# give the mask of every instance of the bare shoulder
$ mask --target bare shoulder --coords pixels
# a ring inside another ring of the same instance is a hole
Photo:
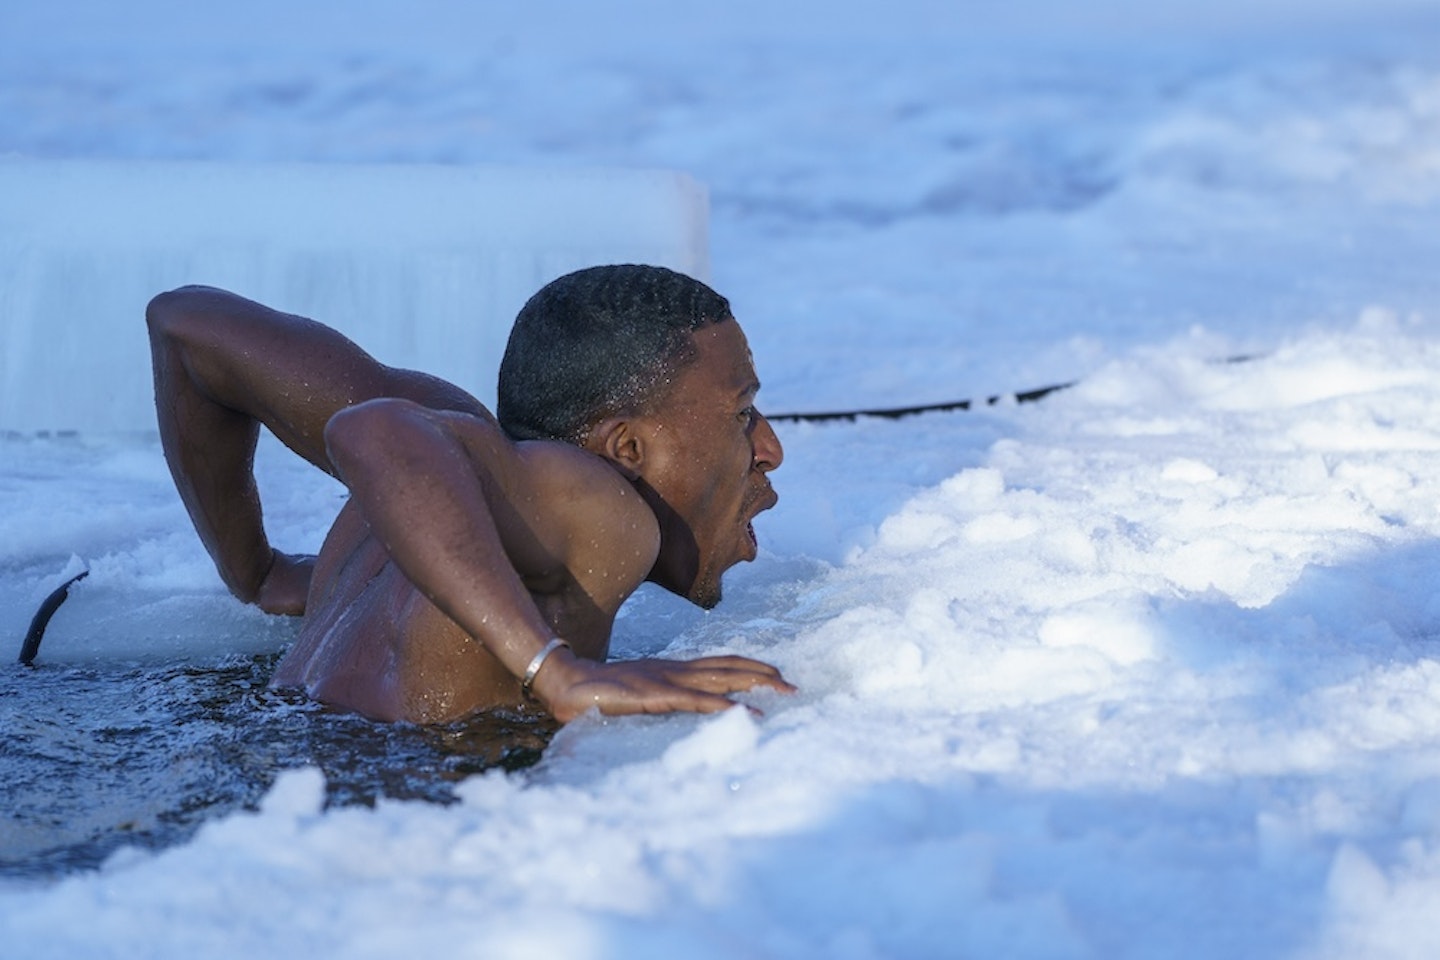
[[[627,479],[603,458],[572,444],[556,441],[512,441],[493,419],[443,413],[472,457],[485,463],[486,472],[499,487],[505,502],[522,518],[546,556],[558,558],[579,581],[588,581],[587,572],[612,585],[602,592],[620,591],[627,594],[649,574],[659,552],[660,532],[656,516]]]
[[[567,443],[552,441],[524,441],[516,444],[517,455],[526,476],[535,489],[543,491],[552,507],[563,514],[583,521],[584,527],[618,536],[654,539],[658,550],[659,526],[653,512],[636,491],[633,485],[602,457]]]

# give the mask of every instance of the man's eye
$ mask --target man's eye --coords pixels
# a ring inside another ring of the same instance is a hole
[[[748,406],[736,414],[736,420],[742,423],[748,423],[755,418],[756,410],[754,406]]]

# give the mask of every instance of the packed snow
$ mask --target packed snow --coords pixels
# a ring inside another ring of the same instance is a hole
[[[682,170],[710,187],[712,277],[749,333],[769,412],[835,410],[976,399],[970,411],[781,425],[780,506],[757,521],[762,556],[728,576],[726,601],[708,615],[643,591],[618,622],[622,655],[738,652],[776,663],[801,690],[712,717],[584,718],[562,729],[536,767],[470,777],[450,807],[409,800],[327,808],[319,769],[285,771],[258,807],[211,820],[188,842],[157,852],[121,849],[99,868],[0,884],[0,940],[15,956],[953,957],[1435,957],[1440,938],[1440,427],[1440,10],[1419,0],[1279,0],[1172,4],[1020,2],[734,3],[698,11],[656,0],[544,0],[497,10],[435,0],[298,7],[275,0],[171,14],[163,0],[13,0],[0,11],[0,151],[27,157],[611,166]],[[57,664],[221,656],[283,647],[289,628],[229,600],[186,522],[153,437],[81,435],[0,440],[0,636],[19,638],[36,603],[83,562],[93,571],[57,618],[43,655]],[[315,548],[343,492],[270,444],[259,464],[274,539],[292,549]],[[1014,392],[1073,382],[1037,403],[1016,403]]]

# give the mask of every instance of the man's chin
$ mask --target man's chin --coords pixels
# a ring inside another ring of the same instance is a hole
[[[712,589],[701,592],[692,592],[688,598],[691,602],[705,610],[710,610],[718,606],[722,598],[721,590],[718,584]]]
[[[722,585],[718,577],[711,581],[697,581],[686,594],[686,598],[694,604],[706,610],[712,609],[718,605],[722,598]]]

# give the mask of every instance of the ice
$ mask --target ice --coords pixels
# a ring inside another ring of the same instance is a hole
[[[493,374],[515,315],[533,291],[556,276],[599,262],[654,263],[708,277],[707,204],[704,189],[684,174],[663,171],[430,166],[64,161],[0,160],[0,254],[0,333],[6,346],[0,378],[0,431],[145,431],[154,427],[148,348],[142,336],[145,303],[158,292],[192,282],[224,287],[284,310],[323,319],[390,363],[443,375],[493,404]]]
[[[291,816],[298,818],[313,817],[320,812],[324,798],[324,778],[321,772],[311,767],[285,772],[277,780],[261,804],[260,814],[276,819]]]

